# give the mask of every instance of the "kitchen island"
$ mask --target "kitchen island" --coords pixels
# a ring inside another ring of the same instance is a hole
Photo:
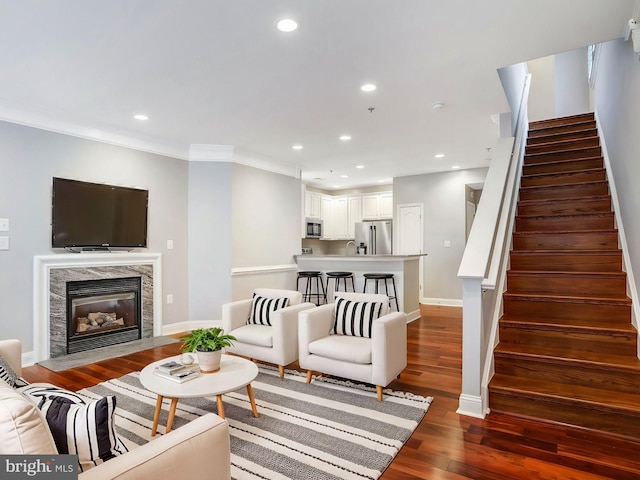
[[[364,287],[364,273],[390,273],[394,275],[399,309],[407,314],[409,322],[420,317],[419,302],[419,260],[422,255],[323,255],[303,254],[294,256],[299,270],[315,270],[324,273],[334,271],[345,271],[353,273],[357,292],[362,292]],[[367,281],[367,293],[374,293],[374,281]],[[330,303],[333,299],[333,282],[331,282],[331,291],[326,292]],[[384,288],[381,281],[381,293],[385,293]],[[393,310],[396,306],[392,301]],[[350,281],[347,285],[350,289]]]

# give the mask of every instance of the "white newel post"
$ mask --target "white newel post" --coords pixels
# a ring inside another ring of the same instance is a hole
[[[483,278],[463,278],[463,287],[462,364],[462,390],[459,400],[459,407],[456,413],[481,418],[485,416],[481,392],[482,370],[482,343],[484,338],[482,315],[482,284]]]

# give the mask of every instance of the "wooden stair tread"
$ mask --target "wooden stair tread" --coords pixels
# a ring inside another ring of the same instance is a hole
[[[598,195],[594,196],[587,196],[567,197],[560,199],[549,199],[519,200],[518,205],[519,206],[539,205],[552,203],[553,204],[558,204],[569,203],[578,201],[583,202],[588,202],[593,201],[593,202],[605,200],[605,201],[610,199],[610,195]]]
[[[571,171],[563,171],[551,172],[528,174],[523,174],[521,179],[527,179],[540,178],[560,176],[568,176],[585,173],[599,173],[606,172],[606,168],[589,168],[585,169]]]
[[[559,159],[555,161],[538,163],[529,163],[524,166],[525,168],[530,167],[532,168],[540,165],[549,166],[556,164],[560,165],[564,165],[575,162],[579,161],[594,160],[603,160],[603,155],[598,155],[596,156],[592,156],[582,157],[578,159]]]
[[[524,379],[507,375],[495,374],[492,379],[489,386],[489,390],[497,390],[508,391],[513,394],[524,396],[531,396],[531,394],[544,397],[565,403],[575,403],[590,404],[596,408],[613,412],[625,411],[631,414],[640,415],[640,395],[612,390],[607,390],[578,385],[560,383],[528,378]]]
[[[563,255],[561,256],[570,255],[592,255],[615,256],[621,255],[622,251],[620,250],[512,250],[510,255]]]
[[[523,236],[532,235],[540,235],[542,234],[547,235],[570,234],[581,233],[579,234],[600,233],[607,233],[618,234],[618,229],[589,229],[587,230],[569,230],[547,231],[514,231],[513,235]]]
[[[530,161],[535,161],[535,159],[540,158],[548,157],[556,155],[561,155],[579,153],[585,151],[600,149],[600,146],[583,146],[585,147],[571,148],[567,148],[560,150],[547,151],[543,152],[527,153],[524,155],[527,160],[526,165],[531,165]],[[596,152],[595,151],[590,154],[587,152],[584,157],[577,157],[571,160],[575,160],[582,159],[588,157],[593,157]]]
[[[598,135],[597,128],[586,122],[576,125],[577,129],[567,132],[551,132],[546,135],[539,133],[545,133],[538,130],[536,130],[536,135],[527,139],[527,147],[529,144],[529,140],[535,141],[532,145],[551,143],[570,137],[573,138],[586,138],[596,136]]]
[[[570,182],[562,183],[547,185],[543,185],[521,186],[519,191],[537,190],[541,190],[550,189],[550,190],[563,188],[564,187],[573,187],[583,185],[600,185],[605,184],[608,186],[607,180],[599,180],[595,181],[590,181]]]
[[[595,141],[599,146],[599,138],[596,132],[596,135],[584,136],[576,138],[564,139],[560,139],[553,141],[542,143],[527,144],[526,147],[534,147],[535,149],[542,148],[554,148],[559,151],[566,150],[568,146],[570,148],[572,144],[587,141]],[[579,148],[585,148],[583,147],[576,147]],[[542,153],[541,151],[536,153]]]
[[[622,305],[631,305],[631,300],[628,296],[622,297],[582,297],[563,295],[533,294],[520,293],[507,291],[502,294],[507,299],[532,301],[533,302],[538,301],[562,303],[580,303]]]
[[[517,219],[527,220],[538,219],[559,219],[563,218],[570,219],[577,217],[577,218],[596,217],[611,217],[616,215],[613,211],[608,211],[606,212],[582,212],[572,213],[550,214],[517,215],[516,216]]]
[[[619,370],[624,370],[629,372],[640,373],[640,359],[634,356],[622,355],[584,350],[574,350],[561,347],[520,344],[500,342],[494,351],[494,355],[505,356],[517,356],[544,361],[563,362],[569,364],[579,365],[587,367],[604,368]]]
[[[587,123],[594,120],[595,116],[593,112],[585,112],[585,113],[548,119],[533,121],[529,122],[529,130],[536,130],[553,127],[554,126],[563,126],[569,124]]]
[[[570,318],[553,318],[533,316],[526,316],[504,315],[499,321],[501,325],[518,327],[527,329],[556,330],[561,329],[566,332],[590,332],[606,334],[610,333],[637,334],[635,327],[628,321],[613,321],[609,319],[597,318],[580,318],[576,319]]]
[[[626,278],[626,272],[601,272],[599,271],[591,272],[555,271],[522,270],[515,270],[511,269],[506,274],[511,275],[545,277],[545,276],[552,277],[584,277],[596,279],[611,278]]]

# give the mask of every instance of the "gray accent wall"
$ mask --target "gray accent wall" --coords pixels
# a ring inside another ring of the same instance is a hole
[[[394,206],[409,203],[424,203],[424,251],[427,255],[424,259],[423,295],[428,299],[445,302],[462,300],[462,283],[457,274],[465,246],[466,185],[483,183],[487,174],[488,168],[483,168],[394,178],[393,187]],[[443,247],[446,240],[451,241],[451,248]]]
[[[222,304],[229,301],[231,297],[231,276],[232,224],[231,218],[232,164],[228,162],[189,162],[189,227],[189,307],[191,320],[201,321],[221,319]]]
[[[188,302],[187,195],[188,163],[182,160],[0,121],[0,218],[10,219],[10,230],[0,235],[10,237],[10,251],[0,251],[0,338],[21,338],[25,352],[33,349],[33,256],[59,253],[51,249],[51,190],[53,176],[147,189],[149,193],[148,251],[163,254],[163,294],[174,294],[174,304],[163,306],[163,324],[188,321]],[[174,249],[167,250],[167,240],[174,240]]]
[[[622,220],[629,252],[630,264],[626,267],[633,270],[636,283],[640,280],[640,190],[637,185],[640,178],[640,62],[634,53],[631,42],[625,42],[622,38],[601,44],[599,53],[593,98],[605,139],[621,210],[617,213]]]

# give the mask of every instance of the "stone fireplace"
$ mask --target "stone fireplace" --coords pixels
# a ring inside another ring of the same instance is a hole
[[[67,282],[66,286],[67,306],[67,354],[75,353],[92,349],[136,340],[141,338],[141,289],[142,277],[137,277],[120,278]]]
[[[156,253],[109,253],[65,254],[34,257],[34,361],[41,361],[73,353],[140,339],[162,335],[161,294],[161,256]]]

